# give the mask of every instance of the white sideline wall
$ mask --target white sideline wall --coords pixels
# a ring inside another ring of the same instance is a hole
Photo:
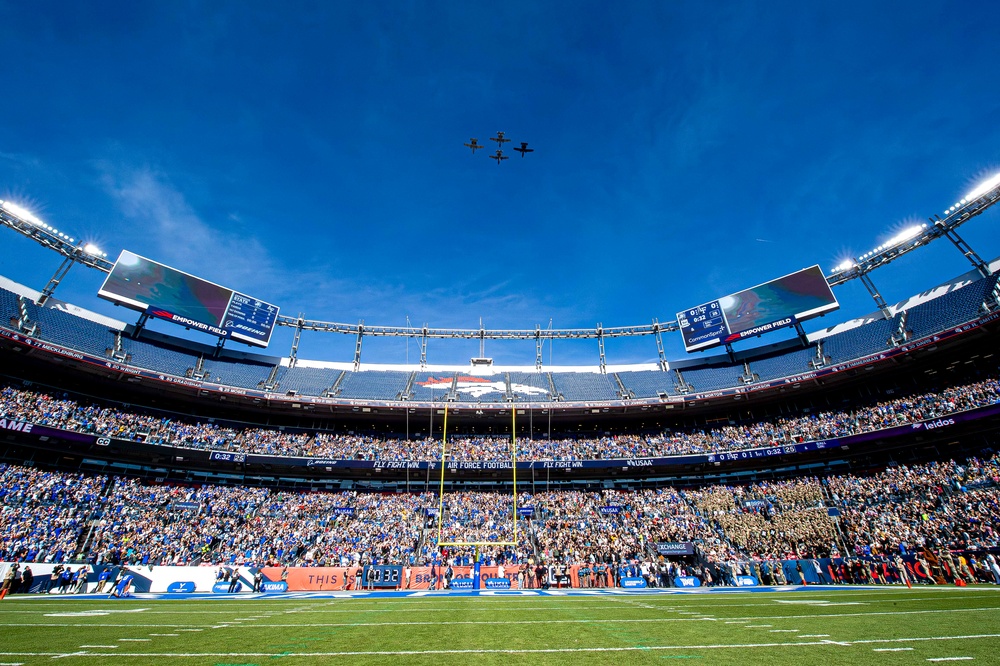
[[[126,566],[126,572],[134,576],[133,590],[137,592],[165,593],[172,583],[191,582],[195,583],[195,591],[201,593],[210,593],[216,581],[218,566],[193,567],[189,566]],[[115,578],[120,567],[116,566],[77,565],[69,565],[74,572],[81,566],[86,566],[88,571],[88,580],[85,592],[93,592],[98,584],[98,577],[101,570],[111,569],[111,581]],[[21,572],[28,565],[34,576],[33,588],[37,590],[41,580],[50,578],[55,563],[21,563]],[[241,593],[249,593],[252,589],[254,568],[227,566],[232,571],[238,571],[242,585]],[[0,582],[5,577],[12,563],[4,561],[0,566]],[[110,582],[105,587],[105,591],[110,592]]]

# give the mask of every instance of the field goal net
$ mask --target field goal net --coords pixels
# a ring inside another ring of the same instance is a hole
[[[441,445],[439,493],[437,519],[437,547],[460,551],[466,551],[477,555],[487,549],[517,548],[518,543],[517,468],[516,409],[512,409],[510,442],[503,446],[511,467],[512,479],[512,491],[509,495],[501,491],[484,499],[483,493],[450,492],[445,495],[445,482],[449,469],[455,470],[456,460],[452,459],[448,436],[448,409],[445,405]],[[500,440],[491,438],[492,444],[499,445]]]

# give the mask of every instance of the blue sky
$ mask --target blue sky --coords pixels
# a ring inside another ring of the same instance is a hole
[[[982,178],[1000,171],[1000,96],[994,83],[1000,47],[994,31],[1000,11],[993,3],[705,3],[699,2],[315,3],[29,3],[0,0],[0,66],[6,95],[0,110],[0,198],[19,203],[60,229],[95,242],[114,256],[124,248],[280,305],[285,314],[352,323],[475,328],[481,316],[489,328],[585,327],[641,324],[818,262],[825,271],[952,204]],[[938,243],[873,274],[890,303],[968,270],[955,248]],[[9,231],[0,235],[0,274],[40,289],[59,264],[59,258]],[[136,315],[96,298],[102,275],[76,267],[56,296],[132,322]],[[461,146],[473,135],[483,142],[498,130],[537,149],[500,165]],[[995,210],[963,227],[962,234],[986,259],[1000,255]],[[302,357],[350,361],[354,339],[315,334],[303,338]],[[806,326],[810,331],[874,309],[860,283],[836,289],[843,310]],[[413,342],[366,340],[364,361],[396,362],[417,358]],[[654,342],[609,340],[609,362],[655,360]],[[553,363],[597,363],[597,344],[555,343]],[[473,344],[437,343],[428,348],[430,362],[464,362],[478,351]],[[534,362],[531,342],[487,344],[497,362]],[[685,357],[678,333],[665,338],[669,358]],[[291,335],[283,329],[268,351],[286,355]]]

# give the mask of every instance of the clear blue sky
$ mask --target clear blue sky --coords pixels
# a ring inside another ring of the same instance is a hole
[[[122,247],[278,304],[286,314],[333,321],[465,327],[511,328],[613,326],[671,320],[677,311],[816,263],[827,270],[954,203],[981,178],[1000,171],[999,8],[995,3],[950,2],[515,2],[120,3],[0,2],[0,63],[5,101],[0,106],[0,198],[21,203],[53,226],[97,243],[115,257]],[[897,301],[969,269],[955,249],[939,243],[873,275],[889,302]],[[0,233],[0,274],[41,289],[60,258],[9,231]],[[131,322],[136,315],[96,298],[102,275],[76,266],[56,296]],[[473,135],[483,142],[498,130],[537,149],[500,165],[461,146]],[[813,330],[875,309],[859,283],[837,289],[843,309],[806,327]],[[353,338],[307,334],[301,356],[350,361]],[[962,228],[967,240],[988,259],[1000,254],[994,210]],[[653,340],[607,342],[609,362],[655,360]],[[555,344],[554,363],[597,363],[597,342]],[[364,361],[402,362],[406,353],[403,340],[369,340]],[[487,345],[497,362],[534,362],[534,343]],[[430,347],[430,362],[464,362],[479,350],[469,345],[439,343]],[[288,354],[288,329],[277,333],[270,352]],[[665,340],[670,358],[685,356],[676,333]]]

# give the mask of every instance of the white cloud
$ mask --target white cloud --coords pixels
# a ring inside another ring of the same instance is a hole
[[[379,325],[398,324],[409,314],[415,324],[427,322],[432,327],[476,328],[480,315],[488,327],[531,328],[553,316],[567,322],[572,316],[572,307],[554,308],[517,292],[507,281],[490,282],[484,276],[448,270],[434,286],[425,288],[408,284],[392,284],[377,278],[378,266],[372,266],[372,275],[340,276],[335,265],[303,265],[295,257],[278,257],[258,239],[246,233],[241,214],[228,213],[218,226],[206,221],[165,173],[149,167],[120,169],[106,163],[98,163],[103,184],[120,209],[128,225],[118,234],[126,248],[195,275],[276,303],[284,313],[293,316],[302,310],[309,319],[348,322],[364,319],[366,323]]]

